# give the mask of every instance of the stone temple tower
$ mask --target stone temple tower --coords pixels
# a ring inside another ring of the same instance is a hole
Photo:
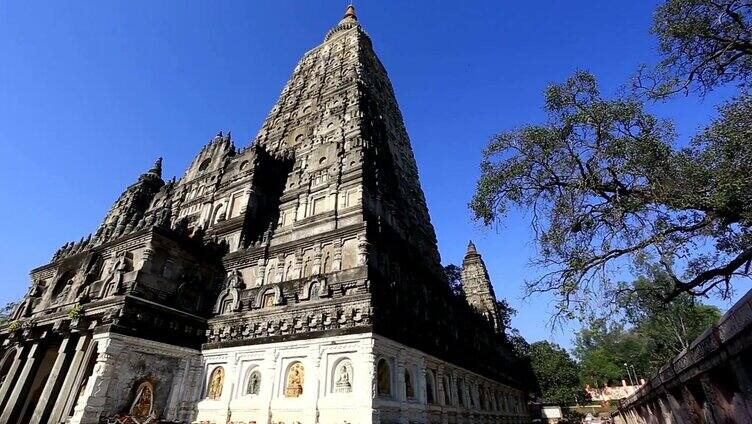
[[[467,302],[474,308],[492,322],[496,331],[500,333],[504,331],[500,318],[496,298],[487,269],[481,255],[477,251],[476,246],[470,240],[463,263],[462,276],[462,282],[466,297]]]
[[[352,6],[320,45],[305,53],[251,145],[237,148],[231,134],[220,132],[203,147],[179,180],[162,181],[161,159],[122,194],[94,234],[59,249],[51,262],[32,271],[32,286],[9,324],[0,330],[4,348],[0,362],[0,423],[150,423],[160,421],[188,423],[411,423],[526,422],[528,417],[520,369],[498,329],[498,320],[483,309],[487,295],[472,306],[453,296],[443,276],[436,241],[411,146],[389,78]],[[466,262],[469,288],[481,273],[490,289],[486,269],[472,271],[476,260],[469,252]]]

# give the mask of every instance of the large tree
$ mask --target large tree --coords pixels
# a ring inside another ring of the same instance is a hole
[[[513,206],[532,211],[532,222],[540,249],[534,263],[545,271],[541,278],[527,283],[528,292],[550,291],[558,295],[558,317],[583,313],[594,297],[613,301],[613,275],[627,270],[642,273],[658,264],[671,282],[661,299],[665,303],[685,293],[702,296],[715,289],[727,297],[735,277],[749,277],[752,255],[752,99],[743,92],[723,105],[716,120],[689,143],[680,143],[670,121],[659,119],[647,111],[639,96],[628,95],[611,99],[601,95],[594,75],[580,71],[564,83],[552,85],[545,93],[548,122],[528,125],[496,135],[484,152],[479,183],[470,206],[476,217],[488,225],[502,219]],[[662,60],[654,70],[656,84],[650,92],[660,98],[691,87],[703,93],[727,82],[748,88],[752,55],[749,26],[752,7],[749,1],[725,0],[669,0],[656,11],[654,29],[659,38]]]
[[[678,296],[667,304],[660,300],[660,294],[671,286],[670,278],[659,269],[650,275],[641,276],[620,293],[618,301],[624,310],[626,321],[632,325],[632,331],[642,337],[649,352],[648,373],[652,374],[686,348],[699,336],[721,317],[721,311],[717,307],[700,303],[697,298],[684,294]]]
[[[578,332],[575,339],[574,355],[580,366],[580,377],[582,382],[591,386],[602,386],[606,384],[620,384],[621,380],[629,380],[629,374],[633,366],[638,377],[646,377],[649,373],[649,358],[651,354],[645,339],[638,334],[625,328],[622,324],[609,322],[603,319],[594,319],[589,325]]]
[[[529,345],[529,356],[534,374],[540,387],[541,394],[545,402],[550,402],[562,405],[573,405],[582,402],[585,398],[584,390],[579,378],[579,369],[577,364],[566,351],[557,344],[545,341],[539,341]]]
[[[747,0],[669,0],[659,7],[655,13],[652,31],[658,37],[661,60],[653,69],[643,69],[638,73],[637,88],[647,88],[652,96],[662,98],[680,92],[686,93],[693,91],[704,94],[722,84],[735,83],[744,88],[749,87],[752,64],[752,3]]]
[[[560,313],[571,313],[573,309],[587,305],[595,289],[609,288],[614,267],[630,259],[635,266],[660,263],[672,283],[663,300],[667,302],[682,293],[703,294],[714,288],[729,289],[733,276],[748,276],[752,259],[752,102],[748,99],[728,105],[722,112],[721,117],[686,148],[677,148],[672,123],[650,115],[640,101],[633,99],[606,99],[601,96],[595,79],[591,74],[580,72],[564,83],[551,86],[546,94],[547,123],[527,126],[496,135],[484,153],[481,178],[471,205],[477,217],[489,224],[504,217],[511,207],[529,208],[540,248],[537,264],[548,270],[541,278],[528,283],[529,292],[552,291],[560,297]]]
[[[618,383],[622,379],[628,379],[625,364],[629,365],[633,377],[645,377],[655,374],[664,365],[675,357],[720,318],[722,312],[716,307],[703,304],[696,298],[685,293],[676,297],[669,304],[662,301],[661,294],[671,286],[670,278],[660,269],[655,269],[653,274],[640,277],[632,283],[623,283],[616,300],[621,307],[618,323],[613,319],[592,319],[587,326],[576,334],[574,354],[581,367],[580,377],[586,384],[597,385]]]

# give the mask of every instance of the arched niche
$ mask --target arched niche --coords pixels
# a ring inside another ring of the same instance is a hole
[[[302,396],[304,392],[305,372],[305,367],[301,362],[297,361],[289,365],[285,374],[285,385],[284,396],[290,398],[297,398]]]
[[[352,393],[353,389],[354,374],[354,370],[352,362],[349,357],[343,357],[336,361],[333,367],[330,379],[331,383],[331,392],[342,394]]]
[[[224,367],[220,366],[216,366],[209,375],[207,382],[206,389],[206,398],[212,400],[218,400],[221,398],[223,391],[225,379],[225,372]]]
[[[245,379],[243,387],[243,395],[248,396],[258,396],[262,388],[262,375],[260,367],[256,365],[254,365],[247,370]]]
[[[436,398],[436,383],[434,375],[432,370],[426,370],[426,402],[429,404],[433,404],[437,403]]]
[[[242,275],[239,270],[233,270],[228,273],[225,282],[225,288],[220,293],[215,304],[213,311],[215,314],[222,315],[241,310],[240,293],[240,289],[244,288],[245,286]]]
[[[278,306],[282,304],[284,299],[280,285],[276,284],[269,287],[260,289],[256,295],[255,304],[257,308],[263,308],[267,307]]]
[[[376,383],[377,395],[381,397],[392,397],[392,378],[391,365],[386,358],[380,358],[377,362],[377,368],[376,373],[377,379]]]
[[[301,299],[306,300],[315,300],[324,297],[328,297],[329,293],[329,287],[326,278],[313,278],[308,282],[304,285],[302,294]]]

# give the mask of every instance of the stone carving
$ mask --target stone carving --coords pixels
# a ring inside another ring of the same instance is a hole
[[[53,301],[55,303],[62,303],[67,299],[72,287],[74,283],[73,278],[71,278],[59,283],[62,284],[62,288]]]
[[[136,391],[136,395],[128,413],[124,415],[119,415],[107,421],[108,424],[150,424],[158,422],[154,409],[154,386],[149,382],[142,382],[138,387]]]
[[[250,376],[246,393],[250,395],[258,395],[260,391],[261,377],[259,370],[253,370]]]
[[[220,399],[222,394],[224,382],[224,377],[225,375],[223,367],[219,366],[214,369],[211,374],[209,379],[209,383],[207,393],[207,398],[212,400],[216,400]]]
[[[112,334],[96,333],[103,340],[126,330],[130,337],[176,345],[209,356],[214,349],[363,333],[362,329],[388,329],[410,346],[430,347],[429,354],[442,358],[483,357],[475,371],[497,377],[514,368],[501,358],[503,346],[485,326],[475,326],[457,302],[449,302],[442,283],[434,230],[429,219],[410,144],[388,77],[373,51],[368,35],[358,26],[353,14],[324,45],[307,54],[251,146],[238,150],[223,133],[204,146],[180,179],[166,182],[161,179],[161,160],[124,191],[92,238],[64,245],[53,262],[32,272],[47,285],[41,300],[29,294],[23,303],[29,319],[39,319],[39,330],[24,332],[24,344],[46,331],[53,320],[71,321],[61,304],[53,304],[52,298],[79,303],[88,296],[97,302],[82,309],[78,331],[90,337],[93,329],[103,325],[111,326]],[[178,387],[180,382],[158,376],[160,394],[141,388],[129,416],[144,417],[149,409],[163,410],[165,421],[192,422],[197,394],[210,399],[229,399],[231,393],[259,394],[262,376],[276,396],[301,397],[305,385],[303,365],[249,375],[245,385],[223,393],[224,380],[235,381],[234,366],[205,369],[201,358],[188,388],[167,395],[160,388]],[[98,364],[89,388],[98,403],[86,402],[87,413],[107,416],[118,411],[102,411],[122,389],[115,380],[134,381],[129,369],[119,368],[119,351],[113,363]],[[398,397],[402,389],[403,368],[392,359],[357,371],[357,383],[377,396]],[[353,393],[354,362],[346,361],[323,374],[325,391]],[[221,403],[208,401],[197,407],[220,410],[226,416],[209,422],[238,421]],[[71,271],[73,293],[65,293],[66,279],[52,297],[62,271]],[[319,368],[313,360],[307,387],[318,387]],[[76,381],[64,386],[74,397],[78,386]],[[212,359],[212,363],[232,363],[232,358]],[[375,345],[362,353],[375,356]],[[415,387],[414,372],[410,391],[423,392]],[[167,405],[152,405],[164,397]],[[237,269],[244,271],[247,287]]]
[[[148,382],[144,382],[138,388],[136,397],[129,412],[132,418],[138,423],[145,423],[147,420],[155,418],[153,414],[153,397],[154,393],[152,384]]]
[[[303,386],[305,374],[303,365],[299,362],[297,362],[290,366],[288,371],[286,381],[285,396],[288,397],[297,398],[303,394]]]
[[[132,270],[132,260],[129,252],[123,251],[116,256],[115,262],[112,265],[103,285],[100,294],[101,299],[115,294],[121,293],[123,289],[123,283],[125,274]]]
[[[340,393],[350,393],[352,390],[352,366],[349,360],[343,360],[338,368],[335,386],[335,392]]]

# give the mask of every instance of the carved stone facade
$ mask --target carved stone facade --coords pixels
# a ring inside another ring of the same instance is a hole
[[[231,135],[220,132],[202,149],[179,180],[163,181],[160,159],[119,197],[94,234],[59,248],[50,263],[32,271],[32,286],[9,324],[2,329],[4,355],[0,360],[0,423],[229,422],[265,423],[520,422],[527,420],[523,384],[496,315],[484,309],[493,293],[484,266],[476,271],[467,263],[468,287],[483,287],[482,308],[469,295],[472,306],[453,296],[444,281],[436,241],[407,133],[388,76],[351,6],[342,21],[326,35],[324,43],[304,55],[253,143],[238,149]],[[483,265],[476,251],[465,260]],[[390,373],[377,381],[379,366]]]
[[[476,246],[471,241],[468,246],[467,252],[463,261],[463,265],[461,279],[467,302],[481,314],[487,318],[492,323],[497,331],[503,331],[500,314],[492,284],[485,264],[481,256],[477,251]]]

